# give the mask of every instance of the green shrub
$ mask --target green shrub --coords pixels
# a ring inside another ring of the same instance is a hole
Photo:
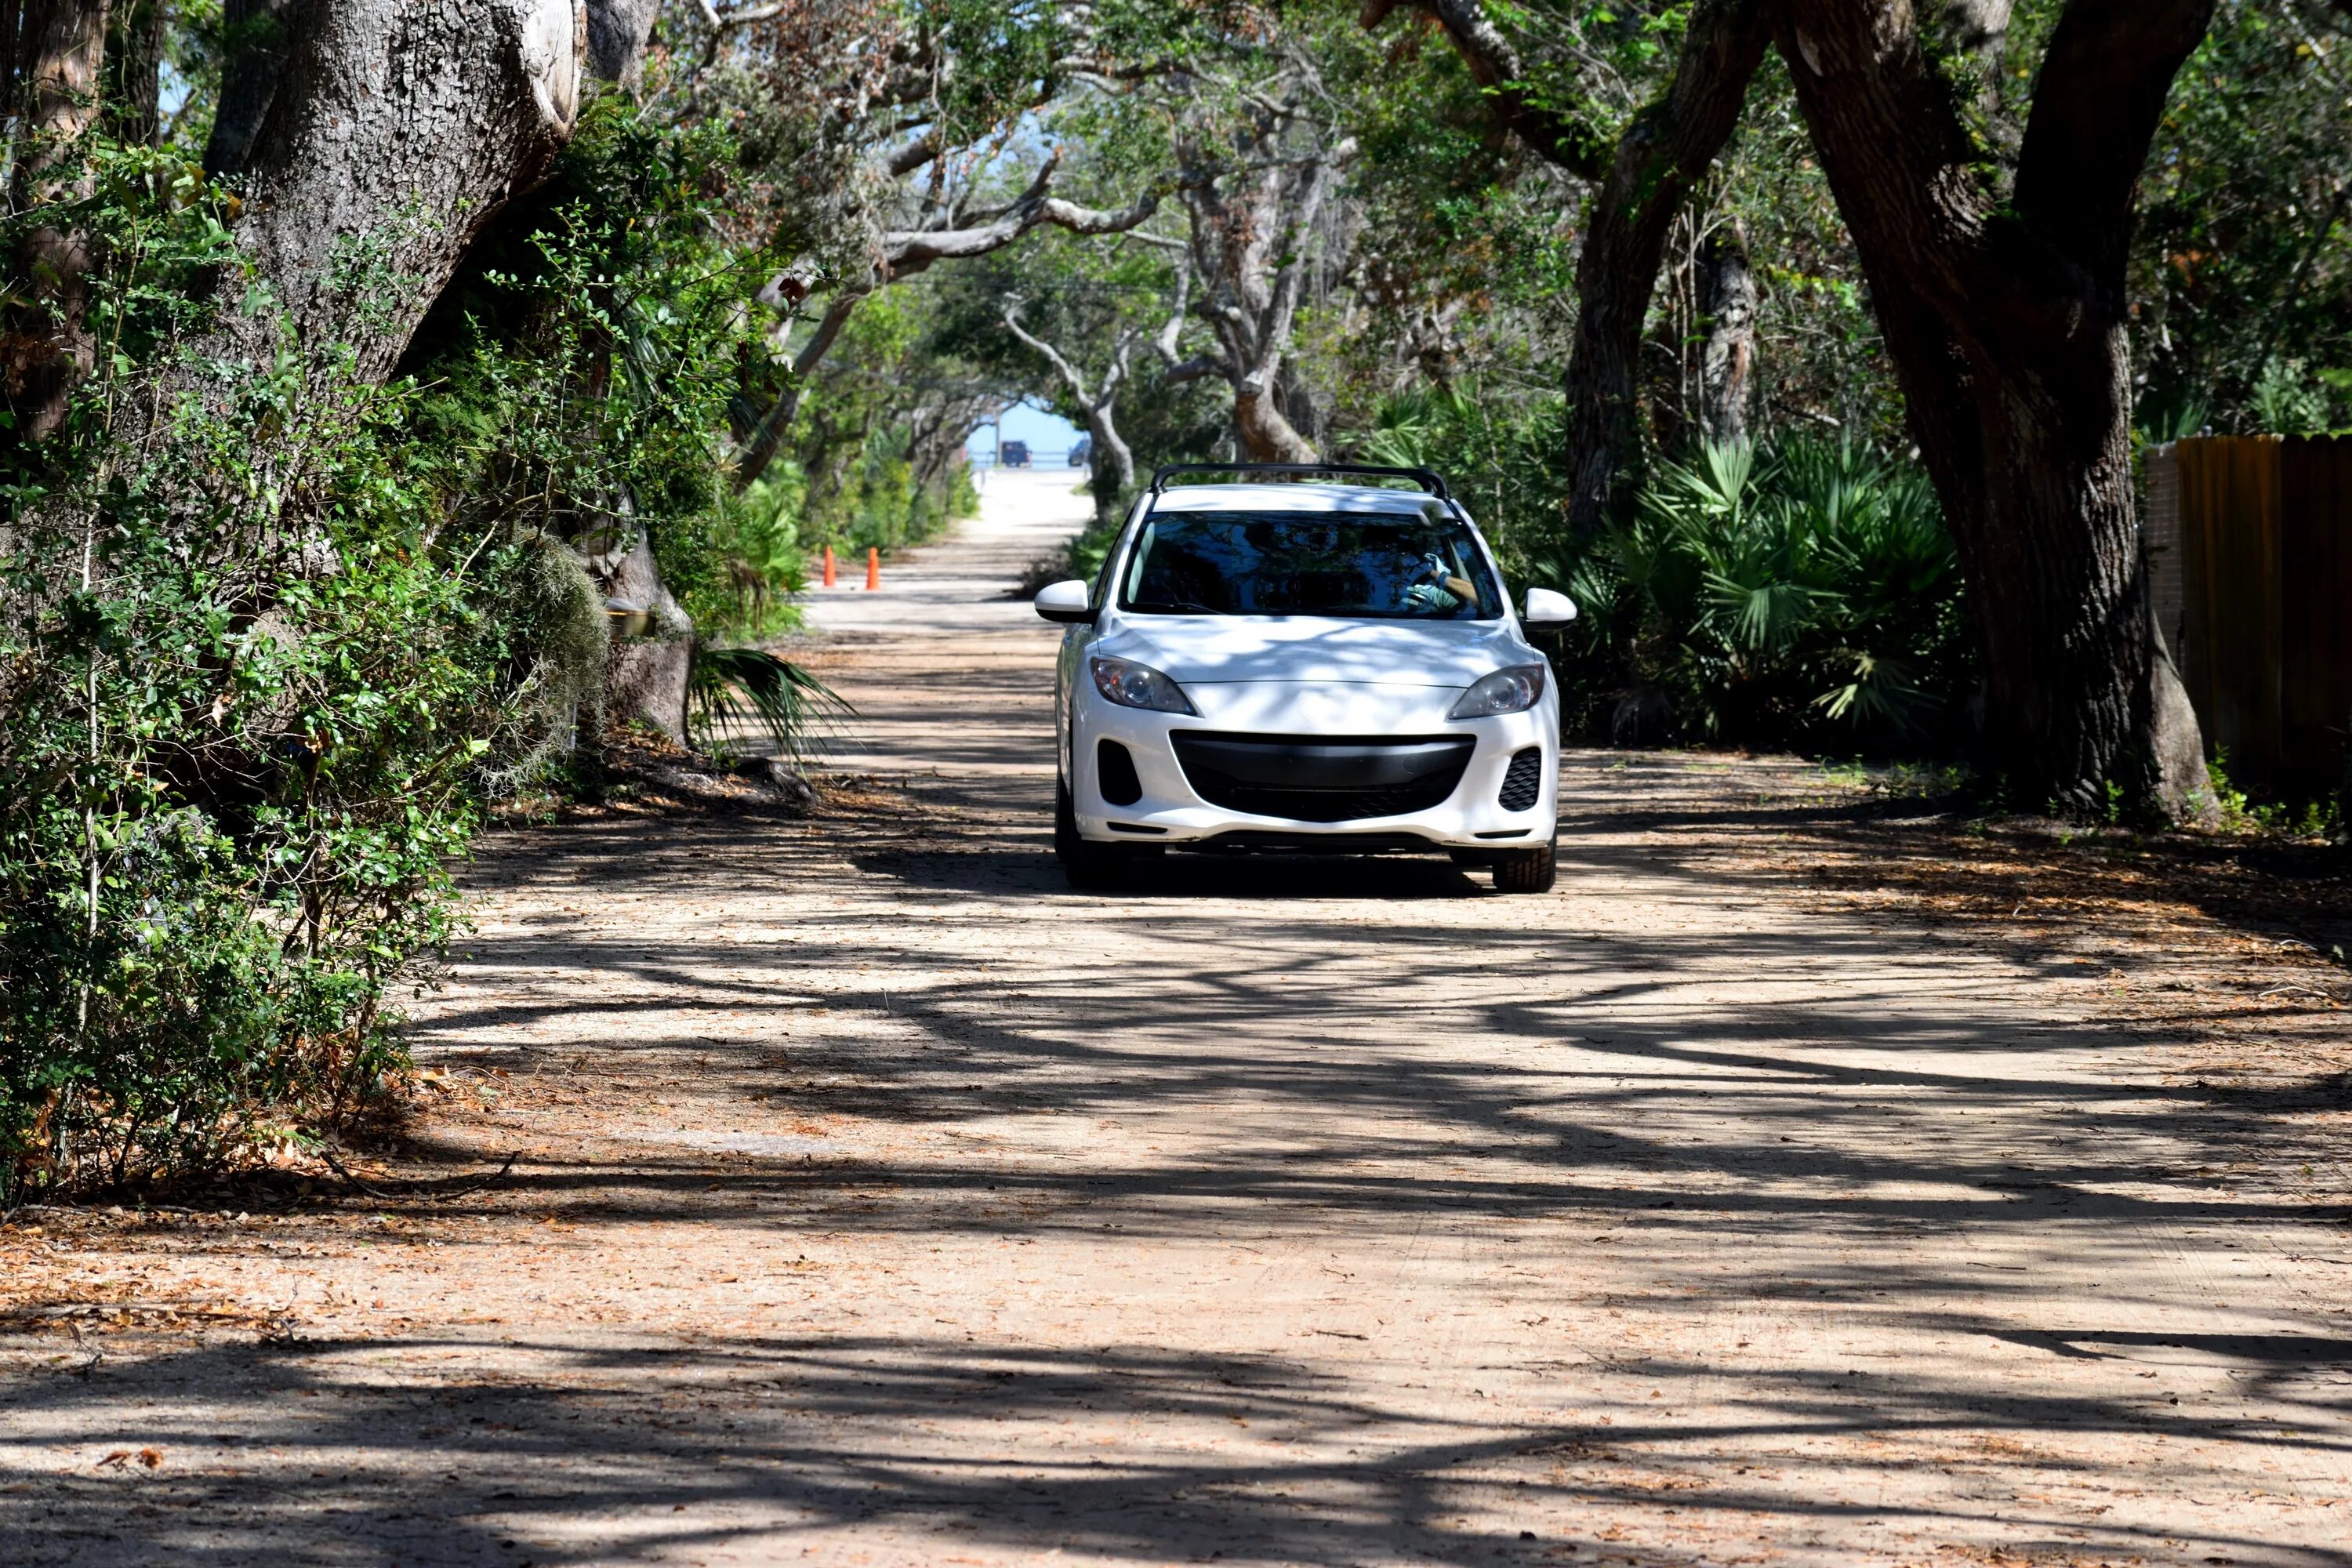
[[[184,398],[138,448],[105,444],[102,461],[16,489],[0,651],[11,676],[0,704],[0,1182],[12,1198],[31,1188],[152,1179],[214,1168],[280,1126],[331,1123],[400,1061],[385,998],[422,973],[455,919],[446,864],[475,825],[481,767],[543,744],[545,717],[503,676],[541,668],[508,614],[533,564],[527,549],[492,544],[455,558],[395,454],[406,395],[352,384],[341,359],[288,356],[207,407]],[[173,386],[168,356],[150,376],[108,375],[86,390],[90,398]]]
[[[1930,485],[1916,467],[1858,445],[1787,437],[1765,447],[1707,445],[1689,463],[1660,462],[1633,519],[1574,558],[1549,563],[1582,611],[1570,638],[1562,681],[1586,728],[1604,722],[1624,689],[1650,684],[1669,695],[1683,734],[1744,744],[1874,749],[1934,743],[1955,720],[1959,699],[1974,683],[1972,647],[1954,550]]]
[[[687,592],[716,574],[726,513],[714,445],[735,360],[737,280],[680,264],[709,239],[709,139],[654,132],[607,100],[495,252],[413,344],[408,376],[377,387],[356,378],[347,349],[282,342],[268,363],[209,364],[200,358],[217,278],[243,266],[224,223],[225,199],[173,154],[90,141],[95,194],[34,216],[90,235],[98,372],[79,387],[60,434],[0,452],[0,1204],[32,1193],[190,1177],[334,1126],[402,1066],[392,1001],[429,974],[459,915],[446,867],[464,852],[487,799],[559,761],[594,712],[606,642],[602,600],[572,545],[582,535],[641,526]],[[397,237],[374,236],[338,255],[338,282],[362,299],[384,278]],[[772,531],[759,546],[772,565],[786,548]]]
[[[726,502],[710,536],[723,573],[722,584],[689,600],[685,606],[703,634],[753,638],[773,636],[800,625],[800,611],[789,599],[807,585],[807,567],[803,538],[806,484],[797,466],[788,461],[772,466],[768,475]]]
[[[1443,475],[1494,546],[1507,577],[1546,578],[1545,563],[1559,553],[1564,521],[1559,465],[1564,437],[1562,400],[1554,395],[1515,399],[1465,385],[1402,393],[1381,400],[1371,429],[1349,444],[1348,460],[1431,468]]]

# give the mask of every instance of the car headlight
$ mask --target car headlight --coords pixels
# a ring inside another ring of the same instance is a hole
[[[1096,657],[1090,660],[1095,685],[1103,697],[1115,704],[1139,709],[1197,716],[1197,711],[1175,681],[1162,673],[1145,665],[1116,658]]]
[[[1449,713],[1449,718],[1457,720],[1519,712],[1530,709],[1543,697],[1546,668],[1539,664],[1504,668],[1484,677],[1468,689]]]

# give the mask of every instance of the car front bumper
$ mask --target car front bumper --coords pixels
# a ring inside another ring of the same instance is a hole
[[[1080,835],[1088,840],[1149,846],[1245,849],[1508,848],[1549,841],[1557,818],[1558,727],[1555,704],[1549,700],[1526,712],[1464,721],[1446,720],[1410,702],[1389,713],[1377,731],[1364,725],[1341,734],[1239,726],[1209,704],[1207,717],[1121,708],[1089,695],[1072,716],[1070,765],[1072,805]],[[1461,737],[1474,743],[1458,781],[1437,805],[1393,814],[1318,820],[1237,809],[1205,799],[1177,754],[1171,736],[1180,730],[1302,742],[1370,742]],[[1108,739],[1128,752],[1141,795],[1129,804],[1106,800],[1099,743]],[[1539,752],[1534,801],[1522,809],[1511,810],[1501,800],[1512,760],[1531,747]],[[1447,706],[1459,692],[1444,692]]]

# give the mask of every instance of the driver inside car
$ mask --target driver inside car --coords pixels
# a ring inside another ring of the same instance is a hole
[[[1431,551],[1423,557],[1423,573],[1404,595],[1407,605],[1414,611],[1426,614],[1448,614],[1476,596],[1476,588],[1473,584],[1451,572],[1439,553]]]

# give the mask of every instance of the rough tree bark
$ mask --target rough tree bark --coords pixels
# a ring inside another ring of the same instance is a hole
[[[7,111],[13,119],[16,158],[11,202],[17,212],[79,199],[91,190],[89,174],[74,145],[97,120],[108,16],[107,0],[26,0],[13,7]],[[72,388],[93,366],[93,343],[87,329],[89,237],[79,230],[44,226],[28,230],[16,248],[13,268],[24,280],[25,298],[9,308],[0,351],[0,381],[17,440],[39,440],[53,433],[65,418]]]
[[[1717,229],[1707,237],[1699,256],[1697,304],[1706,326],[1699,363],[1699,424],[1706,440],[1732,444],[1747,439],[1747,403],[1755,333],[1756,293],[1744,235],[1736,224]]]
[[[346,344],[362,378],[382,379],[477,236],[510,195],[538,177],[572,133],[580,101],[588,29],[579,0],[440,0],[428,6],[391,0],[312,0],[278,12],[278,36],[238,57],[223,94],[267,103],[234,168],[247,192],[235,234],[281,312],[225,311],[212,351],[228,359],[266,359],[286,326],[302,345]]]
[[[1095,503],[1097,527],[1107,527],[1117,514],[1120,499],[1134,487],[1135,472],[1132,452],[1117,429],[1114,413],[1116,399],[1129,374],[1132,353],[1139,334],[1129,328],[1118,333],[1108,363],[1098,381],[1093,382],[1055,347],[1027,331],[1019,319],[1024,301],[1016,298],[1007,300],[1002,309],[1004,324],[1015,338],[1045,359],[1079,405],[1090,439],[1090,489]]]
[[[2045,50],[2007,200],[1983,171],[1988,163],[1903,0],[1783,0],[1775,26],[1811,138],[1860,257],[1906,402],[1907,419],[1955,534],[1984,639],[1988,679],[1984,741],[1989,761],[2017,790],[2082,814],[2106,808],[2110,784],[2175,816],[2198,809],[2206,784],[2196,721],[2152,624],[2132,504],[2125,269],[2137,181],[2175,73],[2207,29],[2213,0],[2069,0]]]
[[[1738,125],[1748,85],[1771,37],[1763,0],[1700,0],[1688,17],[1674,78],[1659,97],[1636,113],[1612,142],[1591,126],[1566,116],[1529,90],[1516,50],[1476,0],[1423,0],[1493,102],[1500,123],[1561,169],[1594,184],[1578,264],[1579,315],[1567,377],[1569,531],[1577,539],[1599,534],[1628,499],[1639,474],[1642,447],[1639,389],[1641,340],[1671,226],[1683,203]],[[1401,0],[1367,0],[1360,19],[1375,27]]]
[[[594,75],[635,94],[641,83],[645,53],[660,8],[660,0],[603,0],[586,7],[588,61]]]
[[[274,100],[286,58],[288,20],[299,0],[224,0],[221,32],[227,51],[214,122],[204,158],[206,171],[216,177],[239,173],[245,168],[248,153]]]

